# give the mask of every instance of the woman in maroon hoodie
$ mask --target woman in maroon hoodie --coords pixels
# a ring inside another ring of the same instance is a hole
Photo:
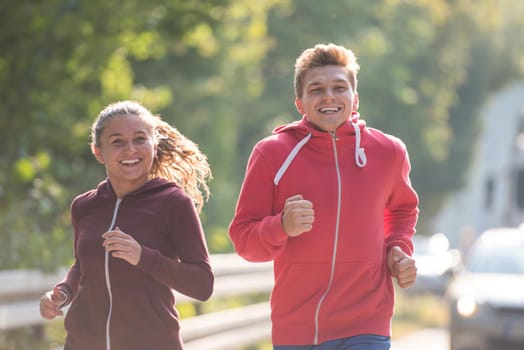
[[[61,308],[71,303],[65,318],[66,338],[64,350],[177,350],[182,348],[178,317],[172,289],[199,300],[207,300],[212,295],[214,278],[209,261],[208,251],[198,214],[208,194],[207,180],[212,176],[207,159],[193,142],[137,102],[123,101],[108,106],[102,110],[92,128],[92,151],[98,161],[106,167],[107,179],[91,190],[76,197],[71,204],[71,217],[74,230],[74,245],[75,261],[62,281],[42,297],[40,305],[41,315],[48,320],[62,314]]]
[[[416,266],[411,256],[413,249],[412,239],[418,214],[418,198],[409,179],[410,165],[405,145],[397,138],[366,126],[358,112],[357,74],[359,67],[352,51],[337,45],[317,45],[306,50],[297,59],[295,67],[295,105],[303,119],[277,128],[272,135],[260,141],[253,149],[229,232],[238,254],[250,261],[274,261],[275,285],[271,295],[272,339],[275,350],[357,350],[384,350],[390,347],[390,324],[394,307],[393,276],[401,287],[408,287],[416,281]]]

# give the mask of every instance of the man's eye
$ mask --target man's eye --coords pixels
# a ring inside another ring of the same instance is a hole
[[[124,143],[124,141],[120,139],[116,139],[112,141],[111,144],[118,145],[120,145]]]

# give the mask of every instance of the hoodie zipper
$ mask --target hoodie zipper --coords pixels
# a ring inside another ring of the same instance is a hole
[[[341,196],[342,192],[341,185],[341,177],[339,165],[338,158],[336,143],[336,135],[334,131],[329,132],[331,136],[333,147],[334,156],[337,178],[337,206],[336,221],[334,243],[332,260],[331,264],[331,268],[330,279],[327,287],[325,291],[321,297],[317,305],[315,315],[315,329],[314,344],[318,346],[319,340],[319,315],[322,304],[324,300],[327,296],[331,289],[334,277],[339,233],[340,216],[341,208]]]
[[[111,284],[109,272],[109,253],[106,249],[105,254],[105,275],[106,287],[108,292],[109,298],[109,307],[108,314],[106,322],[106,350],[111,350],[110,341],[110,324],[112,313],[112,302],[113,300],[111,288]],[[108,230],[109,231],[113,230],[115,225],[117,216],[120,204],[122,200],[121,198],[117,198],[117,199],[113,213],[112,220]]]

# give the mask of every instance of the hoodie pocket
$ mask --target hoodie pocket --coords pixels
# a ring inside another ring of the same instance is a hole
[[[330,264],[326,263],[324,264],[294,264],[286,266],[277,277],[271,298],[272,313],[272,317],[280,322],[293,323],[309,323],[313,321],[316,305],[328,286],[329,278]]]
[[[109,304],[105,287],[89,286],[81,286],[78,291],[70,307],[67,312],[64,325],[68,333],[84,336],[92,336],[103,337],[105,333],[105,321],[107,318],[109,308]]]
[[[330,282],[331,264],[298,264],[288,265],[277,277],[271,300],[273,320],[278,322],[308,324],[312,325],[315,320],[316,309],[322,296],[327,293],[321,305],[319,319],[320,323],[327,322],[341,325],[348,324],[349,320],[368,319],[378,310],[390,311],[393,292],[389,287],[390,282],[382,263],[360,262],[337,263],[331,287]]]
[[[345,325],[352,322],[366,322],[377,317],[377,314],[384,315],[391,314],[393,291],[390,287],[391,283],[391,278],[387,275],[385,263],[379,262],[374,263],[370,262],[347,262],[338,264],[335,270],[335,274],[332,286],[322,306],[321,317],[324,321],[334,325]]]
[[[177,319],[177,315],[173,307],[164,303],[162,297],[151,295],[143,289],[133,288],[115,288],[113,292],[113,307],[111,325],[111,333],[112,337],[122,337],[133,338],[130,335],[140,336],[140,338],[147,338],[177,334],[179,327]]]

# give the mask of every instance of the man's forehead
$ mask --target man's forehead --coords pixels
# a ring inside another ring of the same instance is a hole
[[[305,79],[308,83],[328,81],[334,80],[339,81],[349,81],[347,71],[344,67],[338,66],[329,66],[325,66],[317,67],[311,69],[307,71],[305,75]]]

